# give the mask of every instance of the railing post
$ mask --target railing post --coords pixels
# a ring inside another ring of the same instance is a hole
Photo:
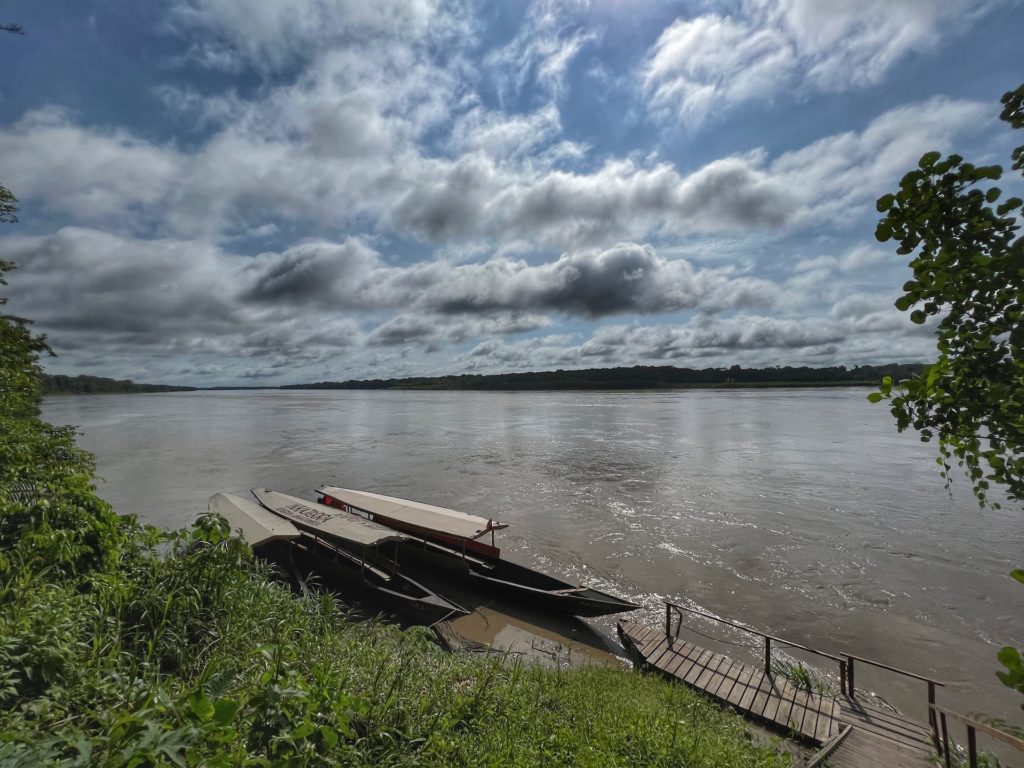
[[[943,751],[946,768],[952,768],[952,763],[951,754],[949,746],[948,730],[947,727],[946,716],[943,711],[940,715],[941,729],[942,733]]]
[[[847,670],[845,661],[840,661],[839,666],[840,688],[843,695],[847,695]]]
[[[933,739],[936,749],[939,749],[939,738],[938,725],[935,711],[933,707],[935,704],[935,683],[929,680],[928,685],[928,719],[929,725],[932,729]]]
[[[666,602],[665,632],[670,644],[672,642],[671,623],[671,605]]]
[[[976,740],[976,732],[974,727],[970,725],[967,726],[968,744],[968,750],[969,764],[970,768],[978,768],[978,762]]]
[[[847,656],[847,682],[848,694],[852,700],[855,696],[854,662],[854,660],[851,656]]]
[[[765,671],[770,677],[772,673],[771,670],[771,639],[765,635]]]

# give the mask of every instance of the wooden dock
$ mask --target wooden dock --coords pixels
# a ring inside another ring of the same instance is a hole
[[[620,637],[628,649],[635,651],[648,667],[687,684],[746,715],[800,736],[812,745],[821,746],[840,733],[841,707],[836,699],[798,688],[786,679],[738,662],[680,639],[667,636],[661,628],[645,627],[633,621],[619,621]]]
[[[667,603],[665,626],[652,627],[624,620],[617,625],[624,646],[647,668],[689,686],[744,715],[819,749],[806,763],[807,768],[829,765],[833,768],[926,768],[949,752],[943,716],[941,742],[937,707],[934,702],[937,681],[848,654],[841,657],[796,644],[695,610]],[[871,665],[923,681],[928,685],[929,725],[925,725],[899,713],[873,706],[867,697],[858,697],[854,683],[855,662]],[[741,663],[687,641],[679,636],[684,611],[739,628],[765,640],[765,669]],[[788,645],[840,663],[841,696],[829,696],[794,685],[788,678],[771,672],[772,644]],[[672,626],[675,613],[680,620],[673,632]]]

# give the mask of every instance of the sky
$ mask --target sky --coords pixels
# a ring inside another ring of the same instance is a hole
[[[724,2],[363,0],[6,0],[0,15],[27,32],[0,38],[0,181],[21,200],[20,222],[0,230],[0,257],[19,264],[6,289],[10,311],[34,319],[59,356],[44,362],[49,372],[208,386],[642,365],[689,367],[870,364],[928,360],[933,354],[932,328],[914,325],[892,306],[910,272],[894,246],[874,241],[875,204],[927,150],[956,151],[976,163],[1002,163],[1020,139],[998,119],[1000,95],[1024,81],[1021,0],[739,0]]]

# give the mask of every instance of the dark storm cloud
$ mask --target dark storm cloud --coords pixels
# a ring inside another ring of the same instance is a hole
[[[490,335],[507,335],[531,331],[550,325],[550,319],[542,315],[500,312],[489,316],[456,316],[418,313],[414,314],[400,314],[381,324],[367,335],[366,343],[372,346],[381,345],[386,346],[412,343],[435,344],[442,342],[461,343],[473,338]]]
[[[279,254],[264,254],[262,268],[255,266],[250,272],[256,271],[256,277],[240,297],[244,300],[263,303],[316,301],[334,305],[357,306],[366,301],[367,282],[380,267],[377,254],[359,241],[351,240],[340,245],[322,242],[294,246]]]
[[[394,225],[433,241],[475,237],[506,238],[519,235],[576,248],[603,243],[637,232],[691,233],[782,227],[801,210],[801,203],[784,184],[758,168],[758,158],[735,157],[713,162],[686,177],[667,164],[644,169],[629,162],[611,162],[592,174],[553,172],[528,181],[501,172],[488,157],[479,154],[464,158],[430,180],[414,185],[391,214]]]
[[[698,308],[707,312],[746,306],[769,306],[775,301],[776,287],[769,282],[747,277],[734,277],[724,271],[696,270],[685,260],[667,260],[649,246],[622,244],[606,250],[562,255],[556,262],[535,266],[504,260],[456,268],[438,288],[432,303],[442,312],[459,313],[501,310],[544,310],[593,317],[625,313],[651,314]]]
[[[688,261],[665,259],[649,246],[624,243],[605,250],[565,254],[553,262],[534,265],[502,257],[480,263],[459,265],[440,261],[397,267],[385,265],[376,253],[360,242],[351,241],[345,244],[313,243],[292,248],[278,254],[265,254],[248,271],[248,286],[241,293],[242,300],[260,303],[321,304],[335,308],[416,309],[425,313],[459,315],[504,312],[552,312],[591,317],[628,313],[655,314],[695,308],[708,312],[746,307],[771,305],[776,300],[777,286],[767,281],[731,274],[725,270],[695,270]],[[410,335],[399,331],[398,338]]]

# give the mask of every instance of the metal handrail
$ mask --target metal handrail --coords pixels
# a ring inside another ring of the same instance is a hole
[[[936,687],[946,684],[927,677],[855,655],[843,652],[841,657],[780,638],[716,616],[666,600],[666,634],[671,640],[673,636],[671,628],[671,613],[674,608],[680,615],[674,636],[678,638],[682,623],[682,612],[684,611],[716,621],[764,638],[765,644],[765,671],[771,675],[771,643],[774,642],[805,651],[827,658],[839,664],[840,691],[852,699],[855,695],[855,662],[864,663],[927,683],[928,717],[934,743],[937,749],[941,748],[938,716],[933,710],[936,699]]]
[[[970,768],[977,768],[978,764],[977,739],[977,732],[981,732],[1018,750],[1024,752],[1024,740],[1000,730],[947,709],[931,704],[930,709],[933,717],[937,716],[938,721],[941,725],[941,739],[940,750],[947,768],[952,768],[952,756],[947,725],[947,717],[957,720],[966,726],[968,741],[967,749]]]
[[[864,663],[889,671],[893,672],[925,682],[944,687],[945,683],[911,672],[858,656],[846,653],[842,654],[848,659]]]
[[[819,655],[837,662],[845,661],[838,656],[831,654],[756,630],[751,628],[695,609],[673,603],[665,600],[667,606],[711,619],[776,642],[782,644]],[[678,637],[678,627],[674,636]],[[666,633],[671,635],[670,631]]]

